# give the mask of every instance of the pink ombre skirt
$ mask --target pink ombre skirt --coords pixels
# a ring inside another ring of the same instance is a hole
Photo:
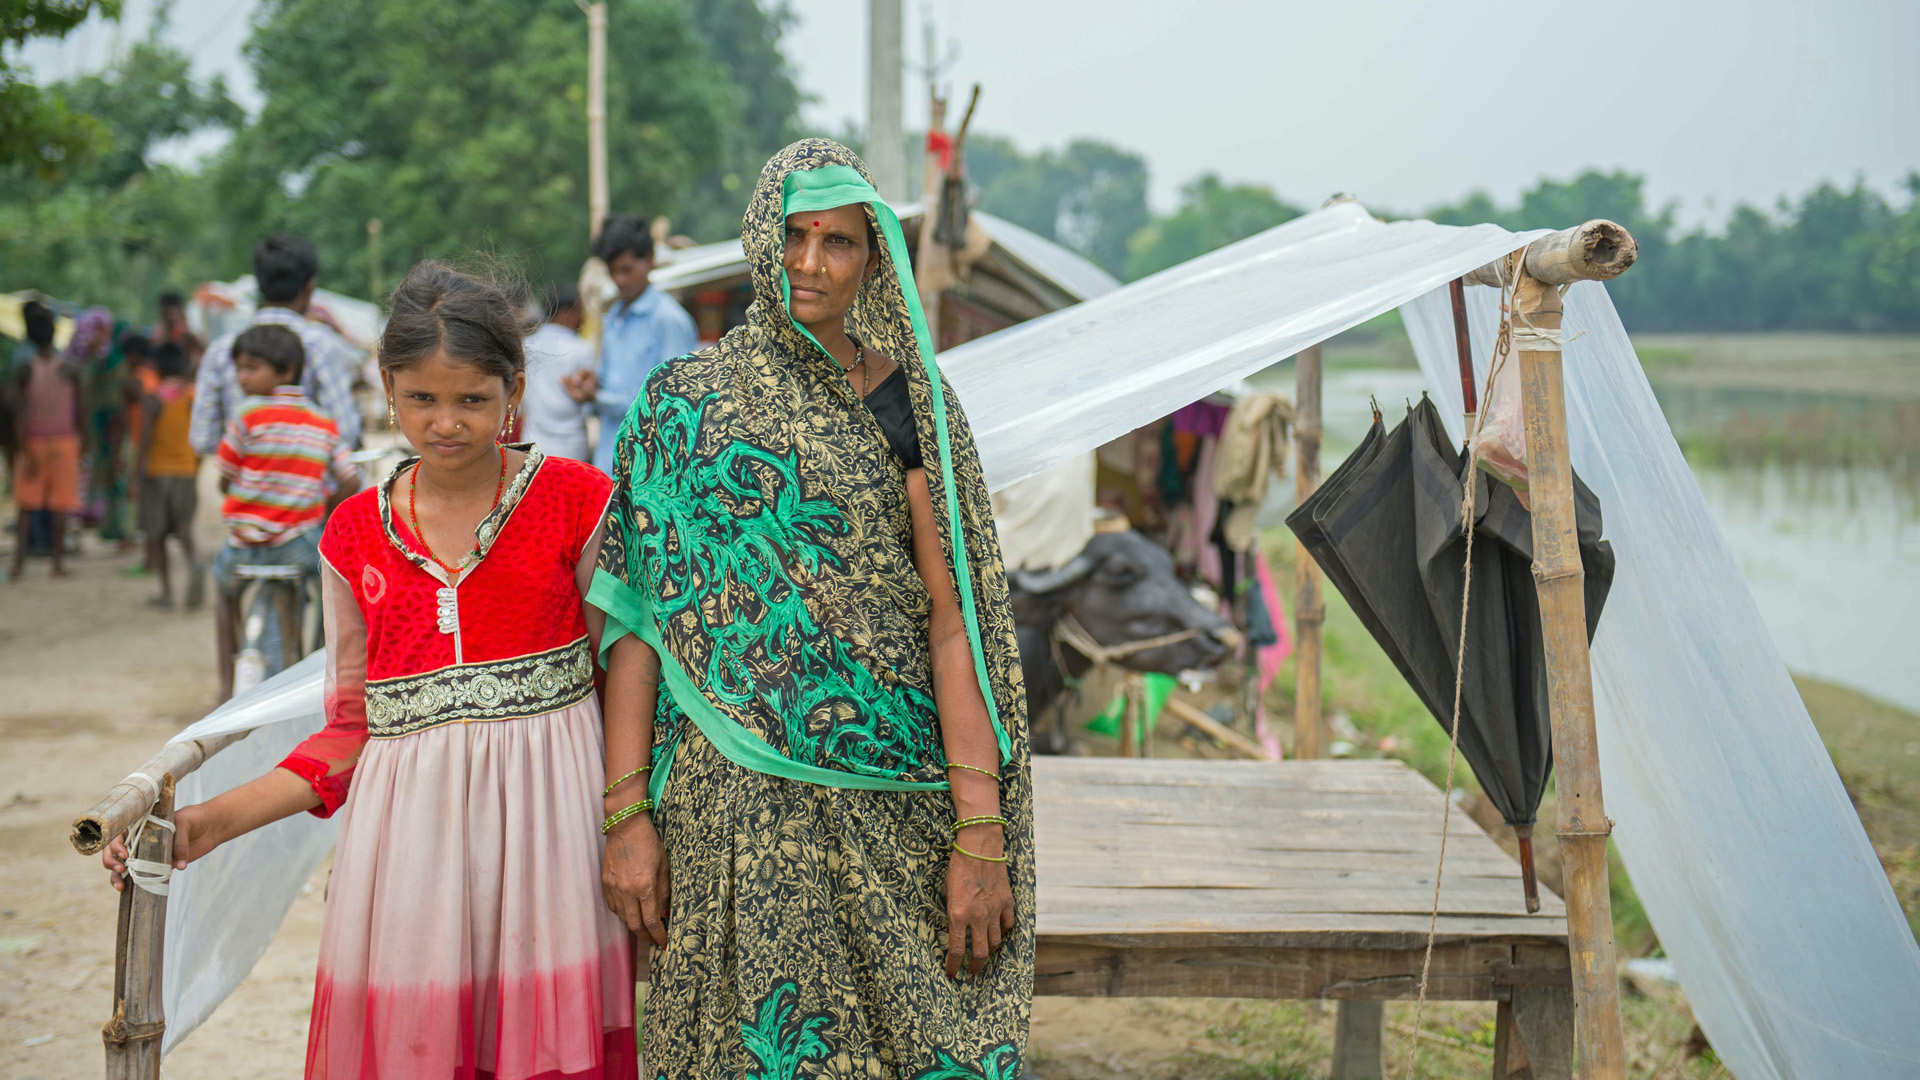
[[[605,906],[600,885],[602,733],[598,703],[591,697],[575,706],[528,719],[442,725],[399,738],[371,740],[357,764],[346,804],[327,899],[306,1066],[307,1080],[634,1080],[637,1074],[629,932]]]

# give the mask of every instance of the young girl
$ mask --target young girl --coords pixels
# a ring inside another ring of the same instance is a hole
[[[499,443],[526,383],[518,303],[505,289],[432,262],[417,264],[394,294],[380,360],[394,423],[421,456],[402,463],[384,483],[342,502],[324,531],[322,589],[329,669],[324,700],[328,724],[268,775],[175,815],[175,864],[181,868],[230,838],[305,809],[322,816],[345,809],[328,894],[305,1072],[309,1080],[633,1080],[636,1071],[630,942],[600,888],[603,764],[601,711],[593,687],[593,640],[583,602],[611,483],[590,466]],[[117,842],[105,859],[119,888],[126,850]]]

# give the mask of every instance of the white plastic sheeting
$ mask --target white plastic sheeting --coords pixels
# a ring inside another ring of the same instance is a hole
[[[1601,498],[1621,566],[1596,645],[1595,683],[1608,795],[1630,871],[1709,1036],[1739,1078],[1913,1076],[1920,1067],[1920,957],[1884,877],[1665,424],[1602,287],[1586,286],[1569,293],[1568,328],[1589,331],[1567,350],[1574,463]],[[1408,324],[1443,412],[1457,418],[1459,401],[1443,284],[1531,240],[1489,225],[1458,229],[1421,222],[1381,224],[1352,202],[1331,207],[1119,290],[949,351],[941,360],[964,398],[992,488],[999,488],[1075,456],[1384,311],[1408,303]],[[304,816],[274,825],[177,875],[166,951],[168,1044],[176,1043],[243,979],[329,842],[326,825]],[[202,799],[254,776],[319,723],[320,674],[311,660],[181,734],[262,728],[203,767],[182,800]],[[1490,339],[1489,290],[1471,288],[1481,353]]]
[[[1566,294],[1565,386],[1572,465],[1598,497],[1618,563],[1592,652],[1598,735],[1606,804],[1631,879],[1714,1049],[1740,1080],[1829,1077],[1905,1079],[1920,1076],[1920,953],[1885,874],[1669,429],[1604,287],[1584,282]],[[1435,401],[1458,441],[1462,408],[1451,306],[1443,288],[1403,307],[1406,325]],[[1493,289],[1467,289],[1478,384],[1483,385],[1499,314]]]
[[[206,1020],[254,966],[315,869],[332,849],[337,824],[303,813],[231,841],[172,877],[167,913],[163,979],[164,1055]],[[250,730],[251,734],[221,751],[177,786],[176,805],[193,805],[263,774],[279,763],[299,742],[324,726],[321,707],[324,655],[317,652],[184,730],[173,741]]]
[[[1494,226],[1448,227],[1425,222],[1378,223],[1358,203],[1347,202],[1327,208],[1083,303],[956,347],[941,355],[943,369],[962,396],[992,489],[997,489],[1079,454],[1447,282],[1520,246],[1535,234],[1514,235]]]

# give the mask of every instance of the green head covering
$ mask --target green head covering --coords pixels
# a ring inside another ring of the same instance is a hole
[[[661,655],[664,682],[655,749],[667,762],[689,719],[729,760],[759,771],[830,786],[899,789],[944,787],[945,774],[927,638],[930,599],[914,566],[903,468],[839,366],[790,314],[784,264],[786,215],[859,203],[866,208],[880,242],[880,260],[846,316],[846,331],[904,368],[944,551],[956,581],[978,679],[994,723],[1004,768],[1024,780],[1027,750],[1024,687],[984,476],[958,400],[939,376],[898,222],[856,155],[837,143],[818,139],[794,143],[769,161],[753,193],[741,230],[756,297],[745,322],[713,346],[655,370],[620,431],[607,537],[589,600],[610,616],[602,651],[626,632],[637,634]],[[668,776],[656,757],[656,795]]]

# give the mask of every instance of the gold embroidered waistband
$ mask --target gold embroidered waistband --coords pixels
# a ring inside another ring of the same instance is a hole
[[[499,661],[458,665],[426,674],[369,682],[366,687],[366,713],[370,738],[400,737],[446,723],[517,719],[555,711],[577,703],[593,691],[593,659],[588,639],[584,636],[569,644],[546,652]]]

